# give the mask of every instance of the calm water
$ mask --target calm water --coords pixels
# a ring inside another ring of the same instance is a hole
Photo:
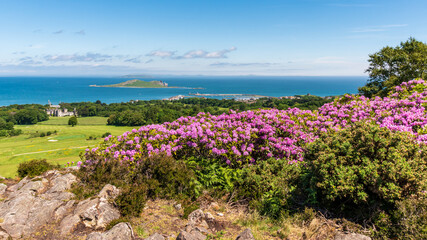
[[[98,85],[113,84],[125,81],[130,79],[119,78],[51,77],[0,77],[0,106],[4,106],[14,104],[23,104],[32,103],[47,104],[48,100],[55,104],[62,102],[76,102],[89,101],[93,102],[99,100],[106,103],[121,102],[126,102],[130,100],[147,100],[167,98],[178,95],[187,95],[191,92],[218,94],[253,94],[269,96],[290,96],[310,93],[310,94],[319,96],[340,95],[346,93],[357,93],[357,88],[364,85],[366,81],[367,77],[166,77],[151,79],[142,79],[146,81],[151,80],[162,80],[166,82],[171,86],[190,87],[200,87],[205,88],[196,90],[188,89],[148,89],[126,88],[97,88],[88,86],[94,84]]]

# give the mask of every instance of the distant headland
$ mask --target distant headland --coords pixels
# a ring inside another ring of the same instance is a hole
[[[204,89],[202,88],[191,88],[187,87],[169,86],[168,83],[161,81],[145,81],[137,79],[132,79],[134,80],[130,80],[116,84],[108,85],[90,85],[90,87],[106,87],[125,88],[177,88],[196,89]]]

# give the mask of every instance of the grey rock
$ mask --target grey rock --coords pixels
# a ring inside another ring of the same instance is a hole
[[[205,229],[207,228],[200,227],[196,227],[193,229],[201,233],[205,234],[209,234],[210,233],[209,230]]]
[[[81,168],[78,166],[70,166],[72,167],[67,167],[66,169],[68,172],[73,171],[77,171]]]
[[[98,206],[98,211],[96,228],[103,228],[107,226],[110,222],[116,219],[120,218],[120,214],[119,210],[114,207],[113,205],[106,201],[101,200]]]
[[[68,214],[72,211],[75,201],[76,200],[72,200],[67,202],[66,203],[66,204],[61,206],[58,208],[56,210],[54,214],[54,219],[56,220],[60,220],[62,219]]]
[[[108,185],[105,185],[98,195],[98,197],[108,199],[114,199],[120,194],[120,190],[116,187],[110,184],[106,184]]]
[[[52,221],[55,210],[65,202],[58,200],[49,200],[47,201],[36,197],[34,204],[30,210],[24,228],[24,235],[27,236],[35,231],[40,227]]]
[[[182,209],[182,205],[180,204],[176,204],[175,203],[174,208],[179,211],[180,210]]]
[[[0,183],[0,196],[3,196],[7,188],[7,185],[3,183]]]
[[[36,199],[31,193],[26,192],[17,196],[13,199],[7,200],[1,204],[0,213],[0,217],[3,221],[0,226],[4,230],[10,235],[14,238],[19,238],[24,233],[24,229],[27,223],[28,218],[33,205]]]
[[[51,178],[50,184],[51,186],[45,193],[41,195],[42,198],[47,199],[53,199],[62,200],[64,201],[72,199],[75,195],[73,193],[66,191],[70,189],[73,183],[77,182],[77,178],[72,174],[70,173],[63,175],[61,175],[57,170],[53,170],[48,172],[44,175],[53,175]],[[52,172],[49,174],[47,173]]]
[[[22,192],[27,191],[37,193],[41,191],[45,188],[45,186],[44,184],[47,180],[43,181],[31,181],[22,186],[17,192],[19,193]]]
[[[102,233],[92,233],[87,236],[86,240],[131,240],[135,238],[132,227],[129,223],[125,223],[123,222],[114,226],[113,228],[106,232]]]
[[[46,192],[46,194],[59,192],[63,192],[70,189],[73,183],[75,183],[77,180],[76,176],[70,173],[69,172],[68,174],[56,176],[51,179],[51,183],[52,187]]]
[[[61,234],[62,235],[66,235],[74,230],[76,226],[80,223],[80,217],[77,215],[69,215],[65,217],[64,217],[60,223],[59,229]]]
[[[75,200],[70,200],[74,195],[68,191],[77,179],[72,173],[62,174],[56,170],[46,172],[42,177],[30,179],[26,177],[16,184],[9,187],[0,183],[0,195],[8,193],[4,200],[0,202],[0,235],[0,239],[5,238],[2,236],[16,238],[28,238],[44,225],[53,223],[57,225],[61,235],[65,236],[73,233],[73,232],[79,224],[97,230],[106,227],[111,221],[120,218],[120,213],[107,199],[114,197],[117,193],[118,189],[111,185],[104,188],[99,197],[82,201],[77,204]],[[131,229],[129,224],[125,224],[100,235],[104,239],[133,239],[133,231],[129,237],[126,229]],[[120,235],[113,235],[119,231],[123,233]],[[92,238],[96,240],[97,234],[93,234]]]
[[[0,240],[6,240],[11,236],[5,232],[1,230],[0,231]]]
[[[145,240],[165,240],[165,237],[163,235],[156,233],[144,239]]]
[[[236,240],[255,240],[255,239],[253,235],[250,228],[248,228],[246,229],[237,236]]]
[[[120,218],[120,213],[114,206],[104,199],[95,198],[91,200],[90,199],[80,202],[77,206],[74,212],[74,215],[78,216],[86,227],[98,229],[106,227],[110,221]]]
[[[103,237],[101,233],[97,232],[94,232],[90,234],[86,237],[86,240],[103,240]]]
[[[204,216],[206,221],[214,221],[215,219],[211,213],[207,212]]]
[[[199,232],[200,231],[194,230],[190,232],[188,232],[184,231],[180,232],[176,239],[177,240],[202,240],[206,239],[206,236]]]
[[[205,216],[205,215],[201,209],[198,209],[192,212],[188,215],[189,224],[192,225],[196,225],[194,224],[200,223],[204,220]]]
[[[339,232],[335,235],[334,239],[337,240],[371,240],[371,238],[367,236],[361,234],[353,233],[347,233]]]
[[[75,214],[79,216],[86,227],[93,228],[91,227],[96,227],[97,223],[98,208],[97,210],[97,208],[99,203],[99,199],[97,198],[95,199],[87,201],[89,202],[83,201],[82,204],[79,203],[75,211]]]
[[[7,190],[11,192],[13,192],[19,189],[24,185],[30,181],[31,180],[27,177],[26,177],[21,180],[21,181],[14,185],[10,186]]]

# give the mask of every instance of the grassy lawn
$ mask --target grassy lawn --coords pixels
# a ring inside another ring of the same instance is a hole
[[[89,118],[78,118],[79,124],[74,127],[68,126],[68,118],[51,118],[50,120],[34,125],[28,125],[14,126],[18,129],[22,129],[24,133],[20,136],[4,138],[0,138],[0,176],[7,177],[11,177],[16,176],[16,170],[19,163],[34,159],[47,159],[49,162],[63,164],[74,161],[79,161],[79,153],[89,146],[94,146],[102,141],[101,135],[109,131],[113,135],[119,135],[134,128],[135,127],[117,127],[105,125],[106,118],[98,117],[91,117]],[[46,137],[31,137],[31,134],[45,132],[54,132],[56,129],[57,133]],[[98,138],[94,140],[87,140],[90,136]]]

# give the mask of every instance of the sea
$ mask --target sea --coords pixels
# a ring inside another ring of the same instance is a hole
[[[128,102],[132,100],[153,100],[164,99],[179,95],[199,94],[251,94],[275,97],[301,95],[311,94],[323,97],[341,95],[347,93],[353,94],[358,92],[358,87],[364,86],[368,77],[289,77],[237,76],[218,77],[194,76],[166,76],[168,77],[138,78],[145,81],[160,80],[172,86],[177,86],[183,88],[123,88],[93,87],[89,85],[106,85],[119,83],[135,78],[109,77],[0,77],[0,107],[15,104],[47,104],[49,100],[52,104],[78,102],[94,102],[98,100],[105,103],[113,103]],[[231,96],[214,96],[212,98],[228,98]]]

